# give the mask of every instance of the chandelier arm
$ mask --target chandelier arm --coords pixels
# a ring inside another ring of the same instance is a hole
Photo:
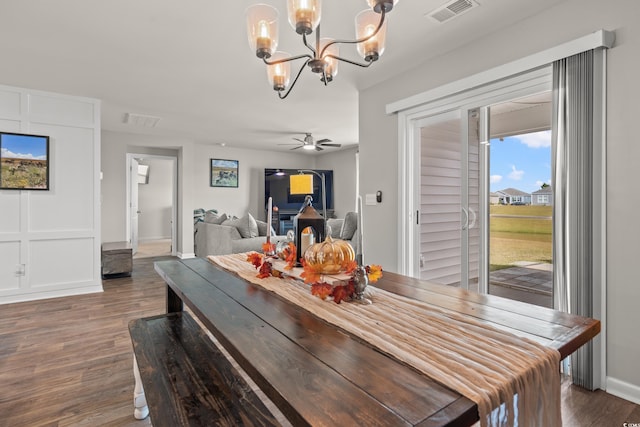
[[[331,58],[348,63],[354,65],[361,67],[366,68],[372,65],[374,61],[369,61],[365,63],[361,63],[334,55],[326,55],[325,58]]]
[[[290,86],[286,93],[283,96],[281,92],[282,91],[278,91],[278,95],[280,99],[285,99],[289,94],[295,85],[305,67],[312,58],[308,58],[302,65],[299,70],[293,82]]]
[[[301,54],[303,55],[299,55],[286,58],[279,60],[272,61],[268,61],[266,58],[262,58],[264,63],[268,65],[276,65],[282,63],[293,61],[298,59],[307,58],[307,61],[305,61],[305,64],[314,57],[308,54]]]
[[[308,44],[306,36],[307,35],[303,33],[302,36],[304,46],[305,46],[312,52],[314,57],[317,53],[316,49],[312,46]],[[318,24],[317,32],[319,35],[319,26]]]
[[[334,44],[356,44],[361,43],[367,41],[376,35],[382,27],[384,23],[385,19],[386,13],[384,9],[382,9],[381,13],[381,18],[379,23],[376,29],[373,33],[368,36],[355,40],[342,40],[338,39],[330,42],[325,45],[321,51],[319,57],[324,57],[324,53],[328,47]],[[336,57],[335,57],[337,59],[341,59]]]

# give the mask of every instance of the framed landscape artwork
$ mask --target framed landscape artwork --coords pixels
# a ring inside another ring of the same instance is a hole
[[[0,190],[49,190],[49,136],[34,135],[0,132]]]
[[[210,187],[238,187],[238,183],[239,161],[237,160],[215,159],[210,159]]]

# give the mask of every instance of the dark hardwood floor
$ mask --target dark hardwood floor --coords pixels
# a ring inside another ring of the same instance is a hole
[[[132,319],[163,313],[165,309],[165,284],[153,269],[153,259],[135,260],[132,277],[103,280],[104,292],[92,294],[5,305],[0,306],[0,426],[150,426],[149,420],[138,421],[133,418],[133,395],[132,350],[127,323]]]
[[[133,394],[132,349],[127,327],[129,320],[161,313],[165,310],[165,285],[153,269],[153,261],[160,258],[135,259],[132,277],[104,280],[102,293],[4,305],[0,305],[0,426],[14,427],[59,426],[149,426],[149,420],[136,421],[133,417]],[[564,426],[622,426],[624,422],[640,423],[640,406],[599,391],[589,392],[571,385],[565,380],[562,391]]]

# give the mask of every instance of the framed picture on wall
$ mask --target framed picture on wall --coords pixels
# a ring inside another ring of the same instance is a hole
[[[239,160],[215,159],[210,159],[210,187],[238,187],[239,171]]]
[[[0,190],[49,190],[49,136],[0,132]]]

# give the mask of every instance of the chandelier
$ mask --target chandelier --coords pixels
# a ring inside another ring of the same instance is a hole
[[[256,54],[267,66],[268,81],[281,99],[286,98],[295,85],[305,66],[309,66],[312,72],[320,75],[320,79],[326,86],[337,74],[339,61],[366,68],[379,59],[384,51],[386,28],[385,16],[399,0],[366,0],[370,8],[359,13],[356,17],[356,40],[337,40],[320,37],[321,0],[287,0],[288,20],[295,31],[302,36],[302,43],[311,52],[293,56],[285,52],[276,51],[278,43],[278,11],[274,7],[264,4],[257,4],[248,8],[246,13],[249,44]],[[339,44],[356,44],[359,55],[364,59],[363,63],[340,57]],[[304,60],[292,83],[290,66],[291,61]],[[310,44],[307,37],[315,31],[315,45]]]

